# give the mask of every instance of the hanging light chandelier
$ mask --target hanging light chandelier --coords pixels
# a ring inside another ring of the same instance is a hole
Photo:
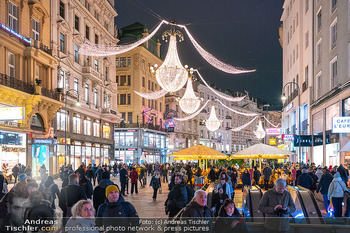
[[[179,98],[179,104],[182,111],[188,114],[191,114],[197,111],[197,110],[200,106],[201,99],[195,95],[192,84],[192,78],[193,70],[191,67],[190,72],[190,76],[188,79],[187,83],[186,90],[182,98]]]
[[[168,51],[165,59],[163,63],[159,68],[155,67],[151,67],[151,72],[155,74],[156,79],[159,85],[165,90],[171,93],[175,92],[181,89],[186,83],[188,76],[187,70],[183,67],[180,61],[177,50],[177,45],[176,36],[179,36],[180,40],[179,41],[183,41],[183,35],[181,32],[173,30],[168,30],[163,33],[162,38],[167,40],[168,35],[170,38]]]
[[[213,132],[219,129],[221,125],[221,121],[217,118],[215,108],[216,107],[212,106],[211,109],[209,117],[205,122],[206,126],[208,130]]]
[[[264,138],[266,134],[265,130],[263,129],[261,120],[260,119],[258,126],[258,128],[255,132],[254,130],[254,133],[259,140]]]

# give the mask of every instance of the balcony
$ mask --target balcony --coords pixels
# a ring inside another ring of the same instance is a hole
[[[302,94],[306,89],[307,91],[308,85],[307,87],[307,82],[305,81],[302,85]]]
[[[20,80],[13,78],[15,77],[10,77],[5,74],[1,74],[0,72],[0,85],[2,85],[21,91],[30,94],[34,94],[35,92],[35,90],[34,85],[26,83]]]
[[[31,44],[35,44],[32,46],[34,47],[41,50],[46,53],[50,55],[51,57],[52,55],[52,49],[51,49],[47,46],[42,43],[42,42],[37,40],[33,40],[34,43]]]
[[[41,88],[41,95],[55,100],[60,101],[60,93],[57,92],[57,90],[50,90],[45,88]]]
[[[113,110],[109,108],[102,108],[102,118],[108,119],[110,121],[114,122],[118,121],[119,118],[117,114],[117,111]]]
[[[100,78],[100,74],[96,70],[89,66],[84,66],[82,69],[83,76],[84,78],[88,78],[93,82],[99,82],[97,83],[101,82]]]

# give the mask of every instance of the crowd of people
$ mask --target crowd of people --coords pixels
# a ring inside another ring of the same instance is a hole
[[[138,195],[139,190],[149,185],[153,190],[153,201],[157,201],[157,194],[162,192],[162,188],[170,189],[164,204],[165,212],[169,219],[196,218],[215,218],[214,224],[210,220],[206,226],[213,232],[229,232],[234,228],[238,232],[248,232],[249,230],[234,201],[235,193],[239,185],[243,188],[254,184],[267,189],[259,204],[259,210],[269,217],[279,217],[286,218],[295,211],[295,205],[290,194],[286,189],[287,184],[292,184],[293,180],[298,185],[316,193],[320,192],[323,196],[326,211],[329,211],[330,200],[332,201],[335,217],[341,217],[343,197],[347,190],[349,174],[347,166],[317,167],[313,164],[309,165],[288,163],[284,164],[272,163],[267,163],[260,169],[256,166],[251,171],[245,163],[241,166],[224,164],[204,170],[192,163],[128,165],[120,163],[112,165],[82,165],[75,171],[71,165],[61,166],[59,176],[62,181],[62,187],[58,187],[53,177],[48,175],[45,165],[41,167],[40,178],[40,184],[33,178],[29,167],[25,168],[21,165],[15,166],[13,170],[15,185],[11,190],[7,190],[8,180],[0,173],[1,196],[0,207],[0,231],[9,226],[26,226],[32,223],[26,223],[25,219],[36,219],[39,215],[52,220],[48,225],[60,225],[68,232],[72,232],[73,226],[89,226],[96,233],[104,226],[139,226],[137,209],[130,202],[126,201],[124,197],[130,194]],[[195,186],[196,182],[203,177],[215,185],[210,209],[207,204],[207,193]],[[277,224],[272,218],[264,223],[271,232],[275,231],[288,230],[289,223],[279,220]],[[62,219],[58,222],[57,208],[62,209]],[[111,181],[111,176],[119,178],[119,185]],[[294,169],[296,174],[293,179],[292,174]],[[345,212],[344,216],[349,217],[349,213]],[[58,206],[54,203],[58,197]],[[120,221],[113,221],[119,217]]]

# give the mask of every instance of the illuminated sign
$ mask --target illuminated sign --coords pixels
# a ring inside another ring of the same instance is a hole
[[[272,145],[276,145],[276,139],[275,138],[271,138],[270,140],[269,138],[269,144]]]
[[[265,130],[267,135],[280,135],[281,133],[281,128],[266,128]]]
[[[167,120],[164,124],[166,128],[171,127],[176,127],[175,123],[173,119],[169,119],[171,120]]]
[[[294,147],[311,147],[312,145],[312,135],[295,135],[294,138]]]
[[[13,30],[9,28],[3,24],[0,24],[0,28],[9,33],[13,35],[24,42],[30,45],[31,43],[31,38],[27,38],[19,34]]]
[[[332,120],[332,132],[335,133],[350,133],[350,117],[333,117]]]
[[[293,108],[293,102],[292,102],[286,106],[285,111],[287,112],[291,109]]]
[[[295,134],[282,134],[282,141],[294,141],[294,138]]]
[[[142,114],[148,118],[148,121],[145,123],[147,124],[151,123],[153,118],[146,113],[147,112],[152,110],[152,108],[148,108],[148,109],[143,110]]]
[[[65,144],[65,138],[57,138],[57,143],[60,144]],[[70,138],[67,138],[67,144],[71,144]]]
[[[52,145],[53,144],[53,140],[49,139],[33,139],[33,144],[47,144]]]
[[[24,107],[9,107],[7,108],[0,108],[0,120],[4,121],[17,120],[24,120],[25,118],[25,111]]]

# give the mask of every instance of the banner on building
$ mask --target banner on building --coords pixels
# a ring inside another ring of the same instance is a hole
[[[332,120],[332,132],[335,133],[350,133],[350,117],[333,117]]]
[[[294,141],[294,138],[295,134],[282,134],[282,138],[281,136],[282,141]]]
[[[280,135],[281,133],[281,128],[266,128],[265,131],[266,131],[266,135]]]
[[[24,120],[25,118],[25,108],[23,107],[1,107],[0,110],[0,120],[3,121],[21,120]]]

